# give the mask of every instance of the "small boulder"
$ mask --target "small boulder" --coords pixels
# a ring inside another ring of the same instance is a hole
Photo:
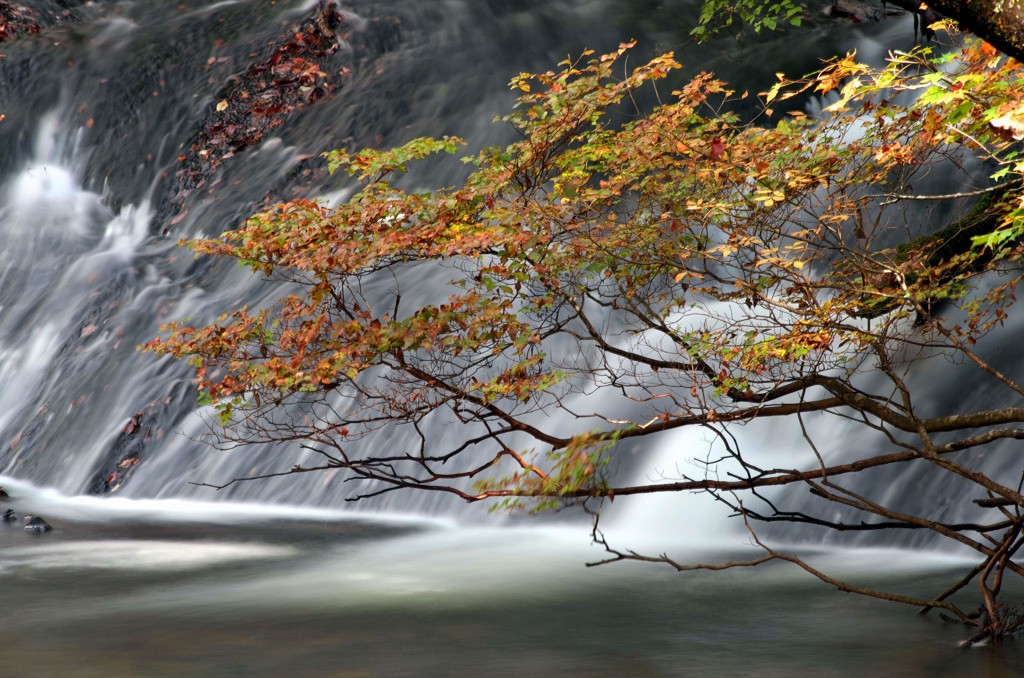
[[[875,6],[859,0],[834,0],[832,5],[824,10],[825,15],[837,19],[845,19],[855,23],[872,22],[878,22],[893,14],[902,13],[897,10],[890,10],[884,6]]]
[[[6,509],[0,517],[0,522],[12,522],[16,521],[16,517],[15,513],[13,509]]]
[[[38,516],[26,515],[25,518],[25,525],[24,529],[27,531],[40,533],[52,530],[52,526],[47,523],[44,519]]]

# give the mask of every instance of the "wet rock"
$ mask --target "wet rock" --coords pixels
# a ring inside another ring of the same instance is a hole
[[[121,426],[115,439],[101,461],[94,470],[88,493],[96,495],[105,495],[117,491],[133,474],[145,460],[147,447],[152,441],[161,439],[173,426],[194,410],[195,402],[194,389],[189,382],[182,381],[173,385],[160,397],[147,404],[144,409],[128,418]]]
[[[931,25],[943,19],[943,16],[930,7],[922,3],[923,10],[919,8],[919,13],[920,17],[915,17],[915,27],[919,26],[922,37],[929,41],[935,39],[935,32]]]
[[[267,132],[280,124],[297,109],[312,105],[332,94],[350,73],[349,67],[339,68],[332,58],[350,35],[355,22],[332,2],[321,0],[310,17],[285,38],[268,58],[250,65],[248,70],[232,79],[218,94],[215,102],[205,116],[205,122],[191,144],[179,158],[180,165],[174,176],[171,203],[180,209],[191,192],[206,187],[222,162],[259,143]],[[169,222],[171,226],[185,216],[183,212]]]
[[[0,43],[26,33],[39,33],[42,29],[29,8],[15,6],[6,1],[0,0]]]
[[[97,471],[90,489],[90,494],[108,494],[118,489],[123,481],[130,477],[134,468],[141,460],[141,455],[153,432],[152,417],[148,408],[132,416],[123,426],[115,442],[112,455],[106,464]]]
[[[8,493],[1,487],[0,488],[0,501],[9,501],[10,497]]]
[[[16,521],[16,517],[15,513],[13,509],[6,509],[0,517],[0,522],[12,522]]]
[[[873,5],[855,0],[834,0],[833,4],[824,10],[824,14],[833,18],[849,20],[855,23],[870,22],[878,22],[889,16],[902,13],[883,6]]]
[[[76,15],[71,11],[71,7],[84,4],[83,0],[49,0],[34,3],[32,8],[13,3],[6,0],[0,0],[0,43],[28,34],[37,34],[59,23],[76,20]]]
[[[52,530],[52,526],[42,518],[38,516],[26,515],[24,528],[26,531],[40,533],[46,532]]]

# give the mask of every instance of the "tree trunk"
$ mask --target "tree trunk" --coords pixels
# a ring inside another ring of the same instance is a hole
[[[1024,0],[928,0],[927,4],[939,12],[957,21],[964,29],[969,30],[1006,54],[1020,61],[1024,61]]]

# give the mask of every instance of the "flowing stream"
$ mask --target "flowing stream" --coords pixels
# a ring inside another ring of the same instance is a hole
[[[761,39],[696,46],[687,37],[699,3],[693,0],[356,0],[342,5],[348,28],[329,64],[345,74],[337,88],[263,130],[258,141],[227,155],[199,187],[174,182],[226,89],[272,52],[313,10],[313,2],[263,0],[82,2],[26,1],[43,29],[0,44],[0,480],[18,514],[43,514],[56,529],[40,536],[0,522],[0,676],[418,676],[445,675],[690,676],[1011,676],[1024,659],[1015,645],[961,652],[962,629],[886,604],[844,596],[786,567],[681,576],[654,566],[582,566],[602,557],[578,516],[521,522],[434,497],[397,493],[352,507],[343,501],[349,489],[328,473],[235,485],[220,493],[194,484],[280,470],[305,461],[300,451],[276,448],[215,452],[202,442],[205,425],[187,366],[136,352],[164,322],[187,317],[200,324],[240,305],[269,306],[283,291],[224,262],[198,261],[176,245],[177,238],[221,233],[267,202],[297,197],[342,200],[350,187],[323,172],[317,154],[348,142],[377,147],[424,135],[458,134],[474,149],[510,141],[509,131],[490,121],[512,103],[506,82],[520,71],[545,70],[587,47],[606,52],[628,37],[640,38],[636,59],[673,47],[689,74],[711,69],[740,89],[765,90],[777,71],[806,74],[824,57],[854,48],[871,60],[914,41],[909,18],[866,28],[826,23]],[[714,507],[694,496],[617,502],[609,533],[635,547],[718,561],[755,552]],[[862,583],[934,594],[936,577],[966,566],[956,553],[821,550],[815,558]],[[669,472],[706,441],[686,433],[635,453]],[[459,163],[434,163],[408,177],[416,185],[453,185],[465,170]],[[796,432],[774,431],[767,447],[783,456]]]

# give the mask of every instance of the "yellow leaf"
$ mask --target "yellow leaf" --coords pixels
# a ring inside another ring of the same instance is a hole
[[[220,101],[219,101],[216,107],[216,111],[221,112],[225,110],[228,106],[228,104],[226,100],[222,100]]]

